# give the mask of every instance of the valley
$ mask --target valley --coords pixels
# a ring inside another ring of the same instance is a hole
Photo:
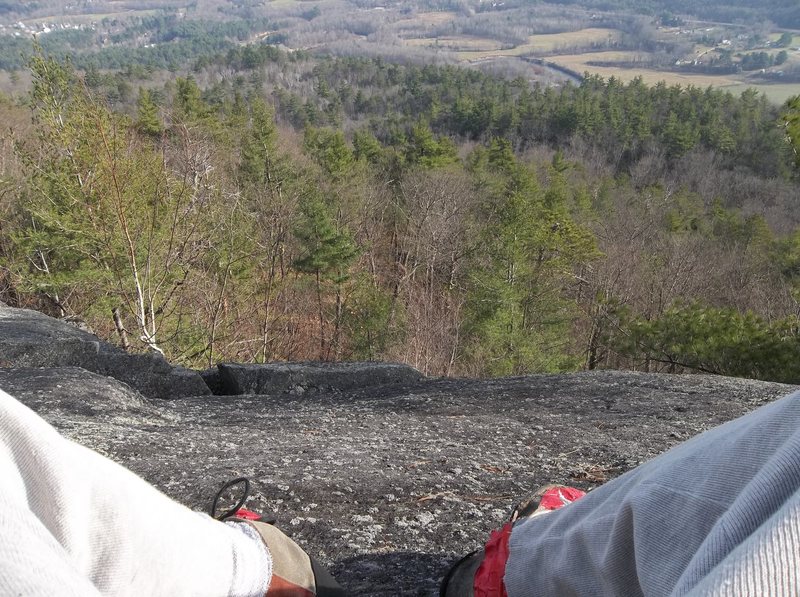
[[[63,3],[42,1],[33,8],[22,8],[26,3],[0,2],[0,68],[19,70],[34,35],[48,49],[71,57],[78,66],[91,62],[100,67],[118,68],[128,62],[183,71],[203,55],[235,44],[272,43],[286,49],[345,56],[367,56],[418,64],[457,64],[511,77],[519,76],[546,85],[562,85],[587,73],[629,81],[639,76],[648,84],[664,83],[727,89],[737,94],[751,86],[779,105],[800,90],[800,33],[791,15],[777,25],[764,15],[752,21],[701,20],[691,15],[666,10],[643,15],[644,9],[594,10],[591,5],[518,2],[437,2],[430,0],[390,3],[373,0],[276,0],[269,2],[202,0],[192,2],[165,3],[124,1]]]

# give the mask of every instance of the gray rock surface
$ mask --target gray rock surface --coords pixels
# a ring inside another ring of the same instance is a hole
[[[146,425],[156,421],[167,420],[163,411],[129,386],[114,379],[92,373],[77,367],[58,368],[0,368],[0,388],[18,399],[37,412],[46,412],[48,420],[57,422],[56,426],[64,433],[80,424],[86,431],[89,427],[102,433],[105,425]]]
[[[277,514],[278,524],[310,552],[322,558],[353,595],[434,595],[443,570],[453,559],[483,543],[489,531],[503,524],[513,504],[531,489],[546,482],[560,482],[590,489],[712,426],[741,415],[794,389],[785,385],[708,376],[599,372],[486,380],[424,380],[409,384],[299,395],[206,396],[165,401],[141,399],[120,383],[72,368],[46,371],[28,369],[0,370],[0,387],[18,396],[68,436],[119,461],[179,501],[204,510],[222,481],[242,475],[252,479],[255,493],[247,507]]]
[[[117,379],[130,385],[146,396],[153,398],[169,398],[211,394],[199,373],[182,368],[172,366],[159,355],[143,355],[129,354],[68,322],[52,318],[32,310],[11,308],[0,304],[0,367],[78,367]]]
[[[20,343],[43,344],[74,340],[96,345],[98,351],[101,344],[104,352],[122,352],[108,343],[102,342],[95,336],[80,329],[76,326],[33,310],[8,307],[0,303],[0,328],[2,332],[0,338],[4,344]]]
[[[131,386],[149,398],[166,399],[190,396],[207,395],[211,392],[199,372],[180,367],[173,367],[159,354],[113,354],[101,353],[96,359],[77,364],[96,373],[114,378]]]
[[[316,362],[297,362],[299,363],[237,364],[218,364],[219,375],[216,389],[214,393],[222,395],[300,393],[321,391],[345,391],[376,386],[406,385],[420,381],[424,376],[417,370],[405,364],[369,362],[337,363]]]

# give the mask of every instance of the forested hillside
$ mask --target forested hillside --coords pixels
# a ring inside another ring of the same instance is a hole
[[[800,380],[800,252],[798,158],[789,138],[800,136],[799,101],[777,108],[753,91],[736,96],[721,91],[588,78],[578,86],[540,87],[448,66],[402,66],[371,59],[323,59],[263,46],[242,46],[202,60],[190,76],[167,77],[145,70],[80,72],[40,54],[32,61],[33,89],[30,97],[1,102],[4,123],[0,169],[0,300],[62,316],[79,316],[101,335],[134,350],[156,350],[181,363],[198,366],[226,360],[385,359],[404,361],[432,375],[490,375],[616,367],[652,370],[697,370],[788,381]]]

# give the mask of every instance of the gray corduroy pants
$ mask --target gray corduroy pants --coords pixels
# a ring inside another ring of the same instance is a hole
[[[795,393],[696,437],[589,493],[586,497],[558,511],[518,523],[512,532],[505,581],[509,597],[532,596],[639,596],[693,595],[766,596],[800,595],[800,393]]]

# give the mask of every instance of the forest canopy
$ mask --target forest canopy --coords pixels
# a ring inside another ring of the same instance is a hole
[[[367,59],[319,59],[246,46],[225,51],[193,72],[158,85],[144,72],[137,87],[121,88],[119,72],[75,69],[40,52],[30,61],[34,88],[25,100],[0,103],[13,132],[2,134],[5,159],[0,164],[0,300],[62,316],[82,317],[97,333],[132,350],[160,351],[174,361],[198,367],[226,360],[253,362],[289,359],[383,359],[407,362],[433,375],[503,375],[610,367],[673,371],[701,371],[795,382],[800,381],[800,229],[797,217],[800,98],[778,109],[750,90],[737,96],[721,91],[588,78],[579,86],[545,88],[453,67],[403,66]]]

